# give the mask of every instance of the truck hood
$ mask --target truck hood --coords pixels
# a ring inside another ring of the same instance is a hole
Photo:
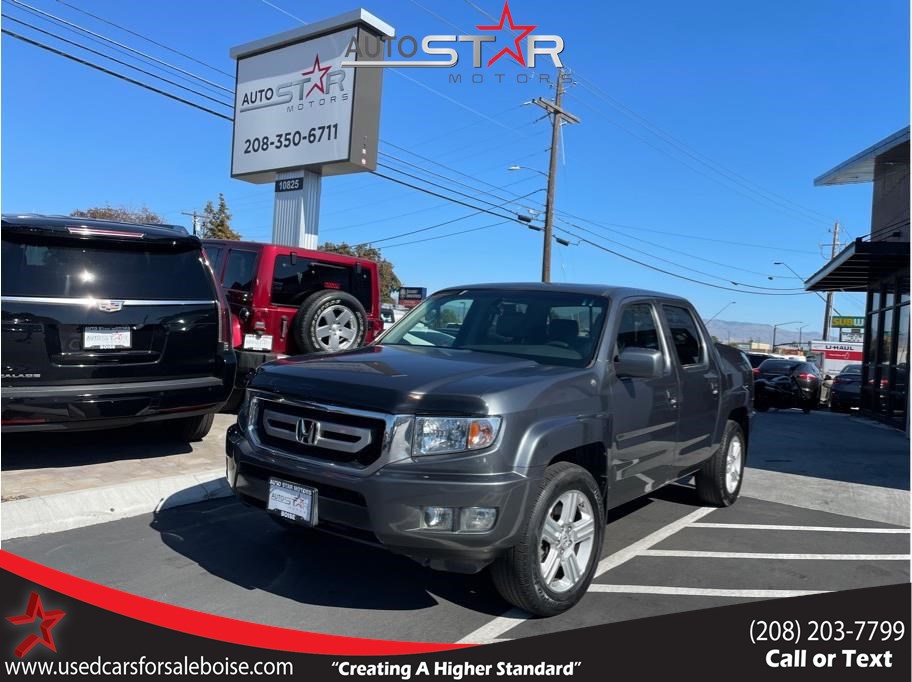
[[[326,403],[389,413],[408,414],[415,413],[432,414],[439,413],[477,415],[497,413],[508,403],[515,409],[518,403],[535,402],[547,388],[581,374],[580,369],[547,365],[511,356],[473,351],[428,347],[374,345],[334,355],[289,357],[262,365],[250,383],[250,388],[275,392],[289,398]],[[523,393],[525,400],[516,400],[516,393]],[[506,394],[514,394],[508,401]]]

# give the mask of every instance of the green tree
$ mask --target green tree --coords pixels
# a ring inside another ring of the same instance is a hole
[[[131,223],[164,223],[163,219],[144,205],[138,209],[129,208],[125,206],[112,206],[108,204],[103,207],[93,207],[85,209],[78,209],[71,212],[72,216],[76,217],[100,219]]]
[[[223,194],[219,193],[218,203],[217,207],[213,206],[212,200],[207,203],[203,210],[201,236],[204,238],[238,240],[241,239],[241,235],[230,227],[230,222],[232,217],[227,205]]]
[[[380,250],[375,247],[363,244],[352,246],[344,242],[338,244],[327,242],[320,246],[318,250],[371,260],[377,263],[380,288],[381,301],[388,304],[393,302],[392,294],[400,289],[401,283],[394,271],[394,265],[383,257]]]

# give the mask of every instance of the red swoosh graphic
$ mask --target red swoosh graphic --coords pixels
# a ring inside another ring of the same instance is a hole
[[[300,653],[359,656],[396,655],[424,653],[464,648],[475,645],[439,643],[404,642],[389,640],[375,640],[307,632],[247,622],[197,611],[164,603],[104,586],[58,571],[0,549],[0,568],[49,589],[86,603],[129,618],[188,634],[240,645]]]

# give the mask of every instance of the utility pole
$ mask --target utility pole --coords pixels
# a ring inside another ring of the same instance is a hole
[[[579,123],[580,119],[562,108],[562,97],[564,90],[563,68],[559,68],[557,72],[557,81],[554,101],[538,98],[534,99],[533,103],[544,109],[552,117],[552,133],[548,176],[543,250],[542,265],[542,282],[551,282],[551,249],[553,237],[553,227],[554,199],[561,125],[565,121],[569,123]]]
[[[830,324],[833,306],[833,297],[834,295],[832,291],[828,291],[826,295],[825,314],[823,324],[823,340],[827,341],[829,336],[830,328]],[[835,221],[832,233],[833,234],[830,260],[835,258],[839,244],[838,240],[840,227],[838,221]]]
[[[198,225],[198,214],[195,210],[192,212],[181,212],[181,214],[187,216],[192,217],[192,225],[193,235],[197,237],[199,232]]]

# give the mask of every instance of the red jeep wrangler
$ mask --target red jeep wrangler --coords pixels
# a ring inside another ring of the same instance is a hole
[[[382,330],[378,270],[375,262],[336,254],[262,243],[227,240],[205,239],[203,245],[209,262],[226,295],[232,315],[232,339],[238,360],[237,385],[243,388],[252,372],[261,364],[279,356],[352,349],[371,341]]]

